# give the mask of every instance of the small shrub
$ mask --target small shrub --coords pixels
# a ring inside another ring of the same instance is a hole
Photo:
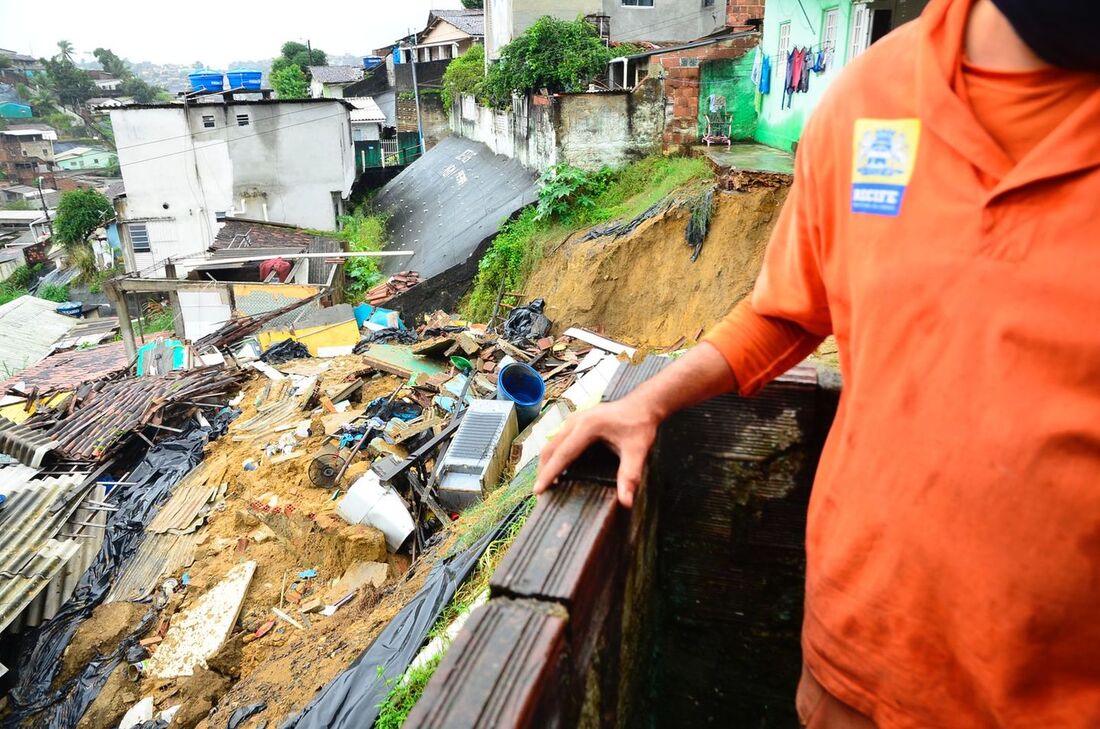
[[[0,305],[8,303],[13,300],[29,294],[27,289],[9,285],[8,283],[0,284]]]
[[[484,47],[480,44],[474,44],[464,53],[449,64],[444,73],[442,80],[442,99],[445,107],[449,109],[453,105],[454,101],[464,94],[479,95],[481,85],[485,78],[485,64]]]
[[[24,264],[17,267],[5,283],[8,286],[20,289],[25,289],[39,273],[43,267],[41,263],[30,266]]]
[[[385,246],[387,241],[387,228],[389,215],[380,213],[369,213],[362,208],[354,214],[340,217],[341,231],[327,234],[345,239],[351,252],[381,251]],[[353,304],[361,301],[366,291],[379,283],[383,277],[378,259],[373,257],[356,257],[346,259],[344,270],[346,279],[345,298]]]
[[[47,284],[40,287],[35,295],[39,298],[58,303],[68,302],[70,294],[68,285]]]
[[[540,178],[539,202],[537,208],[536,220],[554,217],[561,219],[582,215],[595,207],[599,197],[607,188],[613,177],[612,171],[606,167],[594,173],[588,173],[578,168],[563,164],[549,167]]]

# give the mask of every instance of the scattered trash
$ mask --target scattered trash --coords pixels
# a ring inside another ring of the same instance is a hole
[[[439,484],[439,501],[446,508],[457,511],[482,500],[486,491],[499,483],[512,442],[517,434],[516,404],[509,400],[475,400],[470,405],[456,433],[453,441],[433,473]]]
[[[119,729],[130,729],[153,719],[154,706],[153,697],[149,696],[144,698],[128,710],[122,719],[119,725]]]
[[[264,363],[271,364],[278,364],[298,359],[307,358],[311,356],[307,347],[294,339],[287,339],[272,345],[262,354],[260,358]]]
[[[545,393],[545,384],[538,372],[526,364],[513,362],[499,369],[497,379],[497,399],[515,402],[519,428],[523,428],[537,417],[541,409]]]
[[[354,483],[337,506],[337,514],[351,524],[367,524],[382,531],[391,550],[396,552],[413,531],[415,527],[411,514],[395,490],[385,488],[380,484],[378,476],[370,470]]]
[[[514,308],[504,323],[503,329],[504,335],[512,344],[521,345],[530,340],[536,340],[549,334],[551,327],[551,322],[543,313],[545,303],[543,299],[536,299],[525,305]]]
[[[415,331],[402,328],[385,328],[375,331],[371,331],[364,335],[359,344],[355,345],[357,354],[360,349],[364,349],[371,343],[380,343],[415,344],[420,340]]]

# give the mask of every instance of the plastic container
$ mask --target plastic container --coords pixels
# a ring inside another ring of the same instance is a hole
[[[251,69],[235,69],[227,72],[226,76],[229,88],[234,89],[261,90],[262,71]]]
[[[210,71],[203,70],[191,73],[188,77],[194,92],[220,92],[224,90],[225,86],[225,78],[222,72]]]
[[[385,488],[380,483],[376,473],[369,471],[354,483],[339,503],[336,510],[337,514],[352,524],[367,524],[376,528],[383,532],[390,550],[396,552],[414,529],[414,522],[407,508],[399,495],[391,488]]]
[[[511,400],[516,404],[519,427],[521,430],[539,415],[545,394],[545,384],[538,372],[526,364],[514,362],[499,369],[497,383],[497,400]]]

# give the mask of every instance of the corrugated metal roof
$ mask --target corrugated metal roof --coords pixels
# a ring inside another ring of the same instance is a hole
[[[430,12],[428,28],[433,25],[432,18],[437,18],[472,36],[479,37],[484,35],[484,11],[480,9],[432,9]]]
[[[350,114],[350,120],[353,122],[385,122],[386,116],[372,97],[345,97],[345,100],[352,104],[356,108]]]
[[[47,586],[57,582],[32,619],[19,622],[33,624],[52,615],[68,596],[102,540],[102,529],[92,527],[85,529],[81,537],[66,537],[75,526],[65,527],[71,521],[105,522],[105,514],[89,511],[74,519],[83,502],[95,486],[85,473],[47,475],[34,468],[18,465],[0,468],[0,488],[9,496],[0,509],[0,630],[7,628],[35,601]],[[79,554],[78,565],[71,564]]]
[[[78,320],[56,313],[56,303],[27,295],[0,306],[0,341],[3,345],[0,349],[0,374],[8,375],[15,374],[42,359],[52,351],[55,342],[67,334],[78,324]]]

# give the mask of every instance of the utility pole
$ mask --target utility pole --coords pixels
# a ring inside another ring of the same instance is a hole
[[[422,120],[417,78],[416,67],[418,52],[416,45],[416,38],[410,28],[410,38],[412,38],[412,59],[411,66],[413,87],[417,118],[417,126],[419,146],[419,152],[421,155],[425,152],[424,145],[424,138],[422,124]]]
[[[48,208],[44,200],[44,196],[42,184],[43,177],[39,176],[36,180],[40,201],[46,220],[50,235],[51,243],[53,239],[53,234],[52,223],[49,214]]]
[[[311,40],[307,39],[308,65],[315,65],[313,59],[311,45]]]

